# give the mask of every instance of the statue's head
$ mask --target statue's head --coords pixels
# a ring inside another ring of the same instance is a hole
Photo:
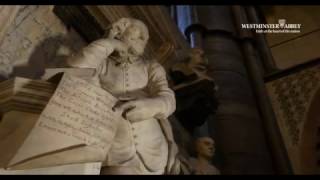
[[[215,144],[214,140],[210,137],[200,137],[196,139],[195,144],[195,149],[198,157],[203,157],[209,160],[214,156],[215,150]]]
[[[148,29],[145,24],[141,21],[136,19],[130,18],[122,18],[112,24],[111,29],[108,36],[110,38],[117,39],[122,41],[128,45],[129,45],[130,49],[129,48],[129,53],[135,55],[142,55],[143,53],[149,38],[149,34]]]

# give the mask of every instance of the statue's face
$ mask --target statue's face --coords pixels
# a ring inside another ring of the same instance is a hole
[[[199,156],[206,157],[204,158],[210,159],[212,158],[215,152],[215,149],[214,144],[215,144],[213,139],[209,137],[200,137],[202,138],[198,138],[196,142],[196,150]]]
[[[128,45],[129,45],[131,52],[129,53],[136,55],[142,55],[144,51],[147,41],[147,39],[145,39],[141,31],[138,27],[134,26],[129,26],[125,31],[122,36],[121,40],[127,44]]]
[[[123,18],[112,24],[112,27],[109,33],[109,38],[120,40],[129,46],[129,54],[137,56],[139,56],[143,54],[144,50],[148,40],[148,32],[143,32],[143,31],[140,26],[144,26],[143,22],[142,24],[138,23],[138,24],[133,23],[131,19],[125,18]]]

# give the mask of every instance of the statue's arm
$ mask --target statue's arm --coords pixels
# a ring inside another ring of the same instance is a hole
[[[168,87],[168,82],[166,77],[166,73],[162,66],[158,63],[154,61],[155,62],[148,62],[147,68],[148,70],[148,83],[145,89],[149,96],[146,98],[137,99],[118,104],[114,108],[116,111],[125,112],[124,115],[125,118],[132,122],[136,122],[153,118],[161,119],[165,119],[175,111],[176,107],[176,103],[173,91]]]
[[[169,116],[175,111],[176,107],[176,102],[174,94],[174,92],[169,88],[165,70],[164,69],[158,62],[154,61],[152,61],[149,66],[148,76],[148,89],[149,93],[158,106],[158,112],[156,116],[157,117],[161,119],[163,118],[167,118]]]
[[[76,54],[72,55],[71,57],[67,59],[67,63],[72,67],[83,68],[98,68],[101,64],[114,50],[115,49],[112,40],[110,39],[104,38],[106,39],[100,39],[95,41],[91,43],[87,46],[82,49],[81,51]]]

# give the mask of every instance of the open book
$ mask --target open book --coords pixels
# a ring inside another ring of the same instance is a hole
[[[123,120],[120,114],[112,111],[112,108],[118,100],[110,94],[110,93],[79,78],[65,72],[58,83],[51,83],[46,81],[17,78],[0,83],[0,108],[2,115],[0,126],[0,168],[16,170],[43,168],[64,165],[99,162],[103,162],[112,143],[117,127],[119,120]]]

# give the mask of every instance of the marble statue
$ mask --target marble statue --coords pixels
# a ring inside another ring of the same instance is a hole
[[[144,23],[139,20],[131,18],[122,18],[111,25],[111,29],[107,37],[95,41],[91,43],[80,52],[68,59],[68,64],[73,67],[82,68],[95,68],[95,75],[91,82],[103,88],[119,99],[119,103],[114,107],[114,111],[120,111],[126,121],[120,121],[113,143],[101,170],[101,174],[175,174],[179,173],[179,162],[177,159],[177,147],[174,141],[171,127],[167,118],[175,111],[176,105],[174,93],[168,86],[165,70],[157,61],[143,58],[143,54],[149,38],[148,29]]]
[[[199,175],[216,175],[220,174],[220,172],[215,166],[211,164],[212,157],[214,156],[215,150],[214,140],[212,138],[208,137],[199,137],[201,138],[197,138],[195,142],[195,149],[197,156],[196,158],[192,158],[190,161],[190,163],[193,168],[193,173]]]

